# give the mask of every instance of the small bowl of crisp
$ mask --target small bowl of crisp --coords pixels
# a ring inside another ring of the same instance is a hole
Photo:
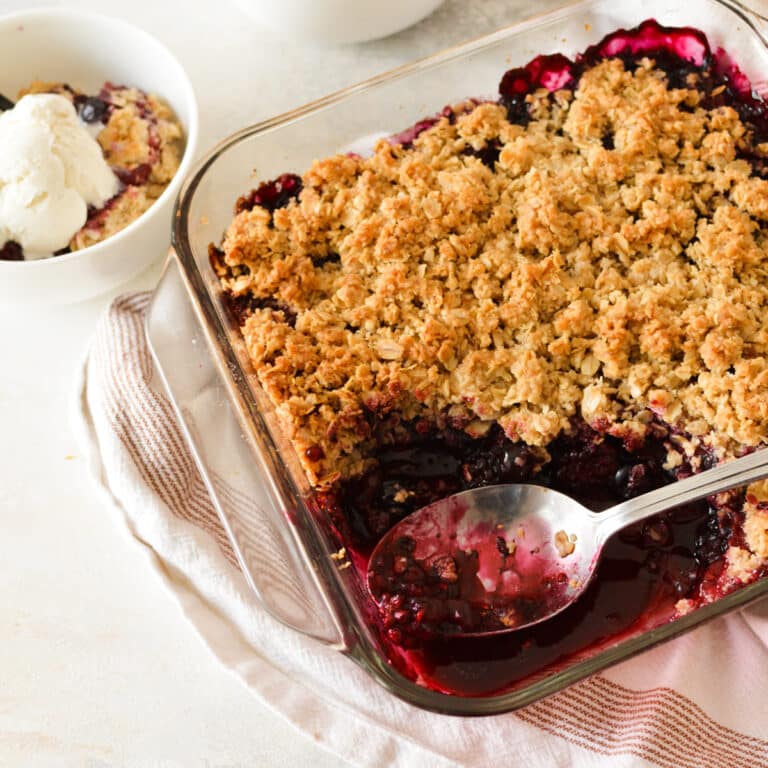
[[[161,258],[169,245],[173,204],[180,185],[193,160],[198,132],[198,111],[193,89],[181,65],[166,48],[144,31],[120,20],[94,14],[56,9],[40,9],[0,17],[0,303],[30,302],[70,303],[96,296],[129,280]]]

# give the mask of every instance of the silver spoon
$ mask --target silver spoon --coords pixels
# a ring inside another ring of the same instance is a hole
[[[425,626],[442,627],[451,635],[477,636],[517,630],[542,622],[567,608],[585,591],[593,576],[606,541],[617,531],[666,510],[768,477],[768,450],[760,450],[629,500],[597,514],[560,492],[536,485],[512,484],[482,487],[459,493],[417,510],[394,526],[378,543],[368,563],[368,587],[379,607],[402,620],[403,612],[411,611],[408,620],[425,621]]]

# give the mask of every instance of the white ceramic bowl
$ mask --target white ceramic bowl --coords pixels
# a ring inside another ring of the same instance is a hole
[[[67,82],[86,92],[96,93],[105,81],[135,86],[162,97],[174,110],[185,130],[186,146],[179,171],[152,207],[123,230],[102,242],[76,252],[41,260],[25,262],[0,261],[0,303],[33,302],[71,303],[97,295],[126,281],[163,257],[169,245],[173,204],[182,180],[192,161],[197,141],[198,111],[193,89],[181,65],[159,42],[142,30],[118,19],[86,13],[56,9],[39,9],[0,17],[0,93],[14,100],[19,90],[35,79]]]
[[[444,0],[238,0],[240,7],[258,22],[288,40],[324,44],[354,43],[384,37],[414,24],[435,10]]]

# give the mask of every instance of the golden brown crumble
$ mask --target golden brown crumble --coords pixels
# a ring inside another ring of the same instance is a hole
[[[258,206],[236,215],[224,238],[223,284],[235,294],[271,300],[255,309],[241,328],[255,370],[315,486],[362,471],[373,439],[371,414],[397,413],[406,419],[449,420],[479,434],[497,421],[510,438],[543,448],[577,416],[614,434],[643,433],[650,411],[686,432],[689,441],[714,441],[719,451],[764,443],[768,437],[768,253],[762,223],[768,219],[768,186],[738,154],[747,130],[732,107],[702,108],[696,89],[673,89],[647,59],[632,73],[616,58],[600,62],[582,76],[577,92],[538,93],[531,98],[532,121],[525,127],[510,123],[502,106],[485,102],[452,122],[443,118],[406,148],[380,141],[371,157],[338,155],[317,161],[304,175],[301,196],[273,213]],[[472,153],[491,143],[501,148],[493,171]],[[682,439],[667,461],[673,468],[687,451]]]
[[[569,536],[564,530],[560,530],[554,533],[554,545],[560,557],[564,558],[573,553],[575,546],[576,537],[572,534]]]
[[[183,149],[183,132],[178,119],[168,105],[156,96],[144,93],[134,88],[121,88],[110,95],[115,108],[107,123],[97,136],[107,162],[112,166],[128,168],[144,163],[151,164],[151,172],[146,185],[148,197],[157,199],[178,170]],[[151,122],[143,116],[145,110],[151,115]]]
[[[731,546],[726,550],[727,573],[730,578],[742,583],[747,583],[754,578],[754,575],[763,562],[762,558],[741,547]]]
[[[343,561],[346,557],[346,547],[342,547],[337,551],[330,555],[331,559],[339,561]]]

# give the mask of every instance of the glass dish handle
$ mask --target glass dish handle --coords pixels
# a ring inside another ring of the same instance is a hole
[[[175,255],[172,251],[154,296],[147,319],[147,333],[155,364],[154,375],[159,378],[175,410],[182,430],[228,539],[219,543],[225,555],[237,561],[256,598],[269,613],[286,625],[330,645],[344,648],[343,633],[309,558],[294,531],[290,510],[284,508],[254,445],[244,434],[232,405],[225,382],[215,362],[180,272]]]

